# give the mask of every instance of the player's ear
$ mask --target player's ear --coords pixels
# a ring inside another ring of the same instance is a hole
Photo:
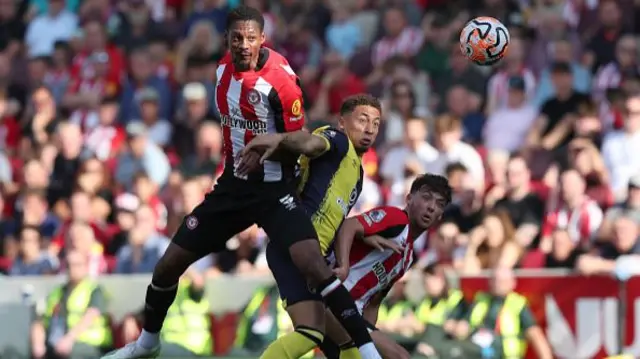
[[[339,127],[340,129],[344,129],[345,127],[345,120],[343,116],[340,116],[338,121]]]
[[[260,44],[261,46],[264,45],[264,44],[266,40],[266,36],[264,32],[265,31],[263,31],[260,36]]]

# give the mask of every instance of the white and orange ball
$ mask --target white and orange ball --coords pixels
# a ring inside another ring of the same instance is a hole
[[[496,19],[491,17],[477,17],[468,22],[464,27],[460,35],[460,45],[462,53],[470,60],[475,63],[482,66],[490,66],[496,64],[506,55],[510,41],[510,36],[506,26]]]

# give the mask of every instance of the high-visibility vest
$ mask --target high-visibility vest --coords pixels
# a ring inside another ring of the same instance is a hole
[[[503,359],[514,359],[523,358],[526,352],[527,344],[521,329],[520,314],[527,306],[527,299],[523,296],[516,293],[510,293],[506,298],[502,307],[498,318],[499,322],[499,332],[502,342]],[[491,295],[481,292],[475,295],[473,307],[470,318],[470,327],[474,329],[478,328],[482,325],[491,305]]]
[[[209,301],[204,297],[198,302],[194,301],[189,294],[190,284],[187,280],[181,280],[178,289],[175,301],[169,308],[163,327],[161,335],[163,340],[167,342],[177,344],[200,356],[207,356],[212,354],[213,350],[213,341],[211,335],[211,324],[209,315],[210,309]]]
[[[98,288],[98,284],[90,280],[83,280],[73,288],[67,298],[66,303],[61,303],[64,296],[64,285],[57,288],[47,297],[47,304],[43,319],[44,323],[47,328],[58,307],[65,304],[67,315],[66,321],[68,330],[75,327],[79,323],[89,307],[92,294]],[[94,321],[90,327],[78,336],[76,340],[81,343],[87,344],[96,347],[108,347],[112,345],[113,338],[106,315],[102,315]]]
[[[436,305],[432,307],[433,300],[428,297],[421,302],[416,311],[417,319],[424,324],[428,324],[442,326],[446,320],[449,313],[460,303],[463,298],[462,292],[458,290],[450,290],[446,299],[447,300],[440,300]]]
[[[252,322],[257,312],[262,306],[265,300],[270,296],[274,294],[272,287],[264,287],[258,289],[256,291],[243,312],[239,323],[236,338],[234,345],[237,348],[244,348],[250,329],[249,326]],[[290,331],[289,329],[292,327],[291,320],[284,307],[282,300],[278,298],[276,305],[276,312],[274,313],[275,317],[275,333],[276,337],[280,337]],[[304,358],[309,358],[313,357],[313,351],[304,356]]]
[[[403,317],[407,313],[413,311],[413,307],[412,303],[406,300],[402,300],[392,304],[385,302],[382,303],[379,309],[378,314],[378,321],[382,322],[399,319]]]

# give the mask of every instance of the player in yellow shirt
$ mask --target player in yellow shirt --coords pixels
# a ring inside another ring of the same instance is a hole
[[[327,126],[317,129],[313,133],[299,132],[295,133],[258,136],[245,147],[244,154],[254,150],[263,151],[262,161],[269,157],[278,149],[300,154],[300,184],[298,190],[301,204],[310,216],[318,236],[322,251],[325,255],[329,252],[337,230],[356,202],[362,189],[363,173],[361,158],[374,142],[378,133],[381,120],[381,105],[379,100],[369,95],[358,95],[349,98],[341,105],[339,128]],[[285,248],[280,248],[277,243],[269,243],[267,249],[267,259],[279,289],[280,295],[297,330],[280,338],[269,346],[261,358],[268,359],[297,359],[320,344],[324,340],[325,326],[325,308],[322,301],[323,296],[310,290],[305,277],[296,267]],[[348,357],[359,358],[358,351],[347,343],[337,343],[344,344],[342,358]]]

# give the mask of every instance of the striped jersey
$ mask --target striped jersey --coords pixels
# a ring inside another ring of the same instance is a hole
[[[371,210],[356,217],[364,228],[364,236],[377,235],[392,240],[404,248],[403,253],[396,253],[389,249],[382,252],[360,241],[354,241],[350,254],[350,270],[348,276],[343,285],[348,289],[358,308],[361,312],[375,294],[386,291],[407,272],[413,261],[413,246],[414,238],[410,238],[409,231],[409,219],[407,213],[401,209],[391,206],[382,206]]]
[[[261,48],[256,71],[236,72],[229,54],[220,61],[216,74],[215,103],[219,112],[223,131],[223,151],[225,159],[225,168],[222,176],[239,178],[256,182],[277,182],[291,179],[295,176],[296,161],[288,163],[271,160],[264,161],[261,170],[253,172],[243,178],[235,172],[236,158],[240,152],[256,135],[297,131],[303,128],[304,118],[302,93],[297,76],[283,56],[271,49]]]

